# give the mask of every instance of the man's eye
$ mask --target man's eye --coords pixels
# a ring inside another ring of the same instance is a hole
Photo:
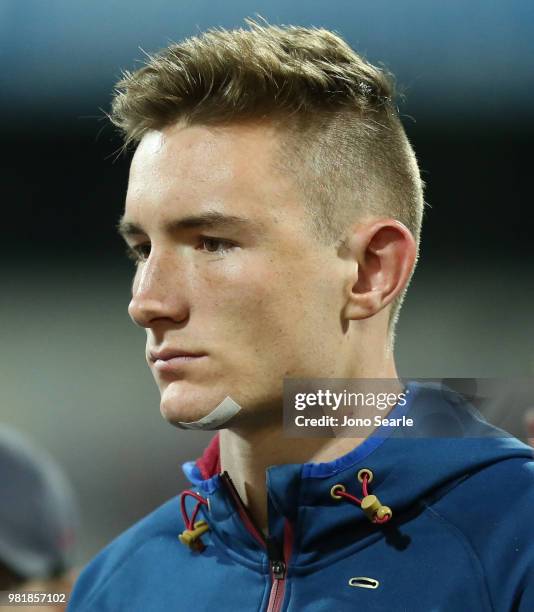
[[[213,253],[226,253],[232,248],[236,246],[233,242],[227,240],[216,238],[204,237],[200,237],[200,243],[203,248],[206,252]]]
[[[147,259],[150,253],[150,244],[143,244],[133,247],[127,245],[126,251],[127,257],[132,260],[137,264]]]
[[[205,237],[200,237],[200,250],[210,253],[214,253],[225,254],[232,248],[236,246],[233,242],[224,239]],[[151,244],[147,243],[132,247],[128,245],[126,248],[127,257],[132,260],[137,264],[147,260],[150,254]]]

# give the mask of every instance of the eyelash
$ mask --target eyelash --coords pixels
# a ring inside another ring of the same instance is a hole
[[[145,261],[149,254],[150,253],[144,254],[142,250],[146,247],[150,248],[150,244],[146,243],[134,247],[128,246],[126,248],[126,256],[137,264]],[[209,254],[219,254],[224,255],[237,245],[234,243],[228,240],[205,236],[200,236],[200,242],[201,244],[209,241],[227,245],[225,248],[212,251],[206,250],[205,252]]]

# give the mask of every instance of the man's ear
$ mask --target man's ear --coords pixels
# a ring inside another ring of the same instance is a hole
[[[383,218],[360,223],[352,227],[344,243],[345,257],[351,264],[351,274],[346,286],[346,303],[343,315],[346,319],[355,320],[368,318],[385,308],[403,289],[407,284],[416,261],[417,249],[413,235],[401,222],[390,218]]]

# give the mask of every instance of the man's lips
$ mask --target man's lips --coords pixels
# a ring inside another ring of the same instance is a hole
[[[149,354],[150,356],[150,360],[154,362],[159,360],[160,361],[166,361],[171,360],[178,357],[200,357],[205,355],[204,353],[175,348],[163,348],[158,350],[150,350]]]
[[[150,360],[156,370],[161,373],[168,372],[174,372],[186,366],[188,366],[206,357],[206,353],[195,352],[182,349],[170,348],[165,348],[163,349],[150,351]]]

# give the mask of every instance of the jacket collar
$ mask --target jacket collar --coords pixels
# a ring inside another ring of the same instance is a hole
[[[388,416],[394,418],[409,414],[415,423],[413,428],[380,427],[360,445],[342,457],[326,463],[289,464],[268,467],[266,474],[268,498],[269,533],[282,542],[285,519],[292,523],[294,543],[293,564],[310,566],[316,563],[322,563],[332,554],[348,546],[366,546],[369,540],[386,534],[395,539],[403,522],[422,510],[425,502],[442,495],[472,473],[505,458],[515,456],[532,456],[532,450],[505,432],[487,423],[474,408],[452,391],[432,384],[412,381],[406,385],[410,392],[405,406],[396,405]],[[183,470],[198,492],[209,499],[209,510],[203,513],[214,535],[236,554],[251,562],[261,561],[265,552],[243,520],[220,474],[219,437],[216,433],[200,459],[183,464]],[[333,499],[330,491],[335,484],[343,484],[347,492],[362,499],[362,486],[357,477],[359,470],[365,468],[373,471],[373,479],[369,486],[370,492],[393,510],[393,519],[383,526],[372,523],[358,505],[346,499]],[[444,430],[449,437],[438,437]]]

